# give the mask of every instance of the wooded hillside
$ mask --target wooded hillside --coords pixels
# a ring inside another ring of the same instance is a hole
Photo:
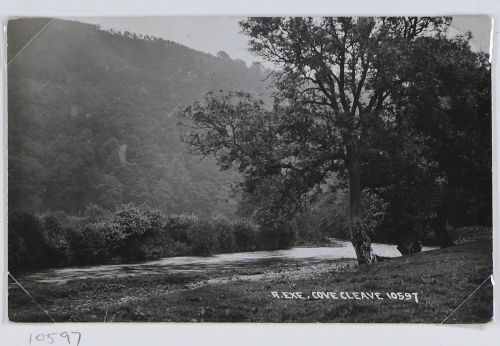
[[[223,51],[217,57],[162,39],[101,30],[95,26],[76,22],[46,19],[22,19],[9,22],[8,30],[9,52],[9,86],[9,209],[36,212],[62,210],[71,214],[81,214],[91,203],[110,210],[123,203],[145,203],[159,207],[169,213],[195,212],[202,215],[212,216],[221,214],[232,218],[237,204],[231,195],[229,186],[237,177],[233,171],[220,172],[213,159],[190,156],[181,140],[176,110],[203,97],[210,90],[243,90],[265,98],[270,94],[263,80],[265,72],[258,63],[248,68],[243,61],[230,59]],[[21,53],[17,54],[34,34],[48,24]]]

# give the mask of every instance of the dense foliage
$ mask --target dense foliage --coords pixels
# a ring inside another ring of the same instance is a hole
[[[160,210],[126,203],[111,213],[101,209],[98,214],[94,212],[78,218],[72,217],[59,213],[55,215],[35,215],[25,212],[12,214],[9,219],[9,270],[15,271],[64,266],[130,262],[176,256],[187,256],[191,255],[204,256],[220,253],[276,249],[268,240],[271,231],[256,227],[253,223],[244,220],[230,221],[225,218],[203,218],[193,215],[166,215]],[[285,243],[281,242],[279,248],[292,246],[292,242]]]
[[[266,98],[268,92],[262,80],[266,72],[258,63],[248,68],[243,61],[231,59],[221,52],[218,57],[203,53],[169,41],[127,33],[113,33],[88,24],[54,19],[9,65],[8,77],[9,91],[9,206],[11,210],[23,210],[38,213],[59,210],[75,215],[81,214],[90,203],[111,210],[123,203],[148,203],[173,213],[195,213],[206,216],[223,215],[232,219],[237,202],[231,192],[231,184],[238,179],[234,172],[220,172],[212,159],[200,160],[189,155],[183,143],[179,141],[180,133],[176,109],[201,97],[210,90],[244,89]],[[41,28],[48,20],[20,19],[11,21],[8,28],[9,58],[13,58],[30,36]]]
[[[451,223],[455,226],[470,224],[491,225],[491,143],[490,68],[486,54],[472,52],[466,36],[451,38],[445,34],[451,19],[438,17],[350,18],[249,18],[241,23],[243,31],[250,39],[250,50],[280,67],[274,78],[273,108],[269,109],[249,93],[208,93],[205,102],[197,102],[184,110],[185,119],[195,125],[187,140],[196,153],[215,156],[221,168],[237,167],[242,176],[243,203],[261,225],[287,223],[298,212],[311,207],[310,213],[320,206],[313,198],[320,196],[320,201],[333,201],[332,206],[322,205],[331,215],[328,220],[333,227],[345,229],[346,224],[360,264],[376,261],[370,245],[372,238],[397,243],[402,254],[420,251],[423,239],[433,232],[443,247],[453,242],[446,234],[446,224]],[[339,183],[324,191],[330,181],[337,179]],[[348,197],[340,203],[336,203],[343,195]]]
[[[53,20],[21,54],[15,55],[32,35],[46,25],[48,20],[21,19],[9,22],[9,80],[9,270],[21,270],[70,265],[126,262],[180,255],[208,255],[217,253],[285,248],[295,244],[327,242],[330,237],[352,239],[362,263],[372,261],[370,241],[396,243],[403,254],[419,251],[423,241],[448,246],[454,241],[449,229],[479,225],[491,227],[491,109],[490,66],[486,55],[472,52],[466,37],[448,38],[443,33],[449,18],[384,18],[366,19],[330,18],[257,18],[242,22],[243,31],[250,37],[253,52],[281,66],[268,80],[274,82],[273,96],[263,78],[270,73],[257,63],[250,67],[220,51],[217,58],[162,39],[105,31],[91,25],[59,20]]]

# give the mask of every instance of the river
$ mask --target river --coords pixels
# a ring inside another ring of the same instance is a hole
[[[164,258],[158,260],[135,263],[60,268],[43,270],[32,273],[25,273],[18,277],[22,282],[30,281],[61,284],[69,280],[92,278],[108,278],[130,276],[145,274],[161,274],[167,272],[184,272],[203,271],[208,269],[247,268],[253,265],[274,264],[282,262],[292,263],[317,262],[325,260],[346,259],[356,259],[354,248],[350,242],[341,240],[335,240],[334,245],[329,247],[296,247],[284,250],[263,251],[220,254],[208,257],[200,257],[188,256]],[[401,256],[395,245],[371,243],[375,254],[385,257],[397,257]],[[431,250],[435,247],[423,247],[422,251]]]

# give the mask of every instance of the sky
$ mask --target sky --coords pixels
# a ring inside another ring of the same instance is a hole
[[[239,21],[245,19],[242,17],[131,17],[127,18],[123,17],[107,18],[72,18],[87,23],[97,24],[106,29],[111,28],[115,30],[139,33],[159,37],[179,43],[194,49],[215,55],[218,51],[223,50],[233,59],[240,59],[244,61],[249,65],[253,62],[262,60],[252,55],[248,50],[248,43],[247,39],[244,35],[240,34]]]
[[[197,50],[216,55],[217,51],[224,50],[232,59],[241,59],[249,65],[253,62],[262,60],[254,56],[247,50],[248,44],[247,38],[240,33],[239,22],[244,17],[205,17],[200,16],[196,17],[84,17],[71,19],[93,24],[98,24],[104,29],[113,29],[117,31],[128,31],[162,38],[176,42]],[[491,19],[486,16],[454,16],[450,33],[454,35],[470,31],[472,35],[471,45],[474,50],[489,51],[491,26]]]

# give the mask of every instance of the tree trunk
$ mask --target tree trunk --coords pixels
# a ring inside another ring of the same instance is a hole
[[[357,150],[348,149],[348,163],[349,185],[349,225],[352,244],[353,244],[359,264],[368,264],[376,262],[376,258],[373,253],[371,246],[371,240],[367,234],[362,222],[362,212],[361,199],[362,195],[361,190],[361,175],[359,157]]]
[[[434,230],[439,246],[443,248],[448,247],[454,245],[453,239],[448,232],[446,225],[447,223],[447,219],[446,210],[443,201],[443,205],[438,208],[436,218],[433,225]]]
[[[404,256],[423,251],[422,250],[422,242],[419,235],[420,233],[417,229],[418,225],[414,225],[409,223],[404,226],[403,225],[404,229],[400,230],[401,236],[397,243],[397,248],[400,253]]]

